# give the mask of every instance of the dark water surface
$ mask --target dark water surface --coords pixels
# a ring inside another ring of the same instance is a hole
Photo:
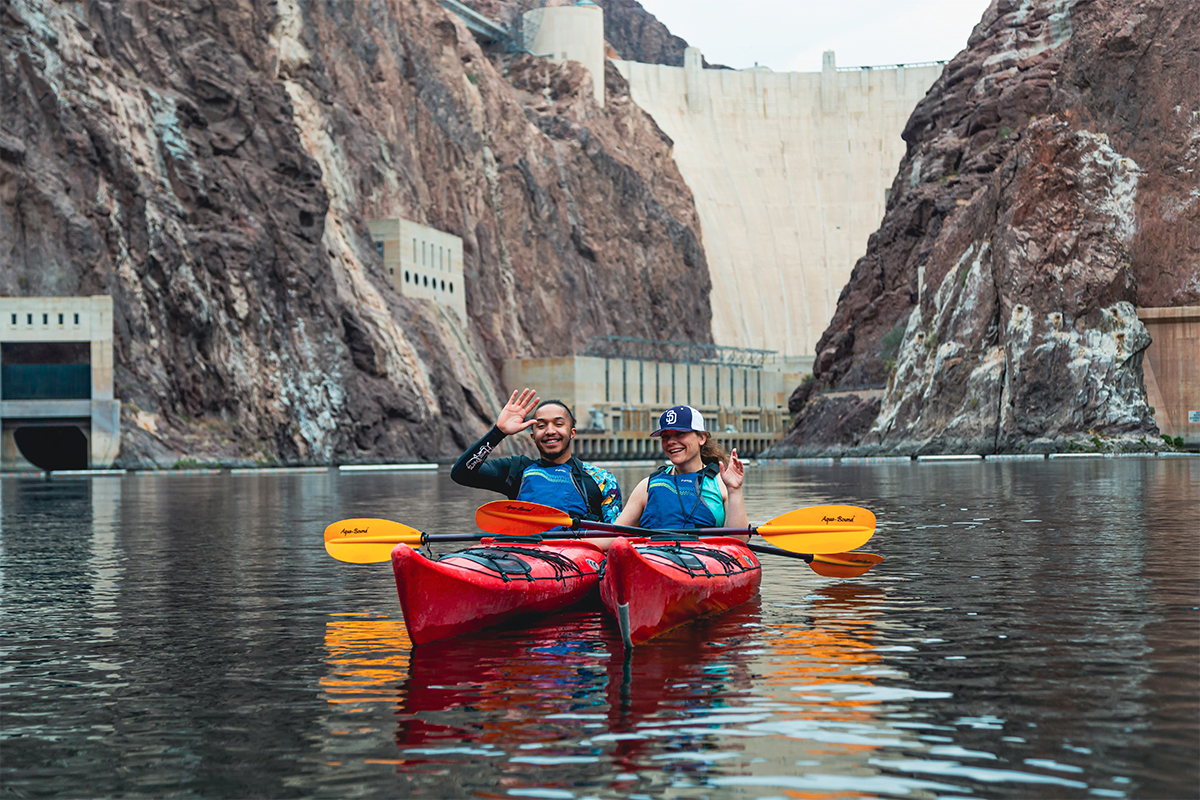
[[[881,526],[866,548],[888,559],[858,580],[822,579],[800,561],[765,557],[762,597],[721,617],[680,629],[640,648],[625,665],[614,625],[587,611],[412,650],[403,629],[389,565],[346,565],[325,555],[321,530],[337,518],[379,515],[436,533],[470,528],[475,506],[494,497],[458,487],[441,474],[144,475],[0,481],[0,647],[0,797],[223,797],[842,798],[1195,798],[1200,786],[1200,459],[1133,459],[761,466],[748,470],[749,516],[760,521],[801,506],[843,502],[872,508]],[[617,471],[627,490],[648,469]]]

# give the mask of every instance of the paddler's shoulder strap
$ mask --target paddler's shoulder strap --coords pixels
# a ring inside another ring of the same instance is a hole
[[[508,472],[505,482],[509,499],[515,500],[520,492],[523,474],[526,469],[535,462],[529,457],[521,455],[511,457]]]
[[[596,521],[602,520],[602,511],[603,493],[597,482],[586,468],[582,462],[572,456],[569,462],[577,486],[582,486],[584,490],[589,519]]]

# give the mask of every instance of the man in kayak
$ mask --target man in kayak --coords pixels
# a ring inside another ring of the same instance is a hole
[[[622,508],[620,488],[613,474],[572,457],[571,445],[576,432],[574,415],[564,402],[555,400],[541,401],[534,391],[527,388],[520,392],[514,391],[491,430],[460,457],[451,470],[451,478],[459,484],[498,492],[513,500],[522,500],[553,507],[578,517],[594,521],[614,522]],[[488,461],[488,455],[507,436],[516,434],[528,429],[541,458],[536,461],[524,455],[511,456]],[[531,410],[534,417],[526,420]]]
[[[706,431],[703,417],[697,409],[686,405],[669,408],[660,416],[659,428],[649,435],[661,438],[663,451],[672,464],[660,468],[637,485],[617,520],[617,524],[656,529],[685,529],[719,527],[750,527],[743,498],[744,466],[734,450],[729,455]]]

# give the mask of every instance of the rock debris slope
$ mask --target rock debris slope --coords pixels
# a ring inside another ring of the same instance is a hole
[[[151,3],[111,0],[79,4],[10,0],[0,7],[0,293],[22,296],[112,294],[115,301],[116,392],[123,403],[121,466],[167,465],[188,459],[229,463],[315,463],[445,458],[455,455],[494,418],[503,360],[516,354],[561,355],[595,335],[609,333],[711,341],[708,274],[692,200],[670,157],[670,141],[629,101],[619,74],[608,72],[608,109],[596,107],[582,67],[485,56],[462,24],[431,0],[394,2],[229,0]],[[405,299],[391,286],[365,228],[368,218],[407,217],[463,237],[468,321],[425,301]]]
[[[814,381],[801,385],[791,400],[797,423],[774,455],[1046,452],[1098,445],[1135,449],[1154,444],[1157,434],[1142,382],[1142,354],[1150,341],[1134,307],[1195,305],[1200,298],[1200,8],[1188,0],[997,0],[910,118],[904,134],[909,147],[892,188],[886,217],[841,295],[835,317],[817,347]]]

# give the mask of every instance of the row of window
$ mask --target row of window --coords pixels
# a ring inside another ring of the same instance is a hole
[[[429,259],[433,266],[435,266],[440,270],[445,270],[445,262],[446,248],[438,246],[438,255],[436,259],[434,257],[432,244],[428,244]],[[421,241],[421,258],[420,262],[423,266],[427,265],[426,258],[426,250],[427,242]],[[417,262],[417,239],[413,237],[413,262]]]
[[[41,325],[49,325],[51,315],[47,313],[42,313]],[[26,325],[34,325],[34,313],[26,313]],[[18,313],[11,313],[11,325],[18,325]],[[80,325],[80,313],[73,313],[73,325]],[[63,325],[65,316],[63,313],[57,313],[57,324]]]
[[[406,284],[410,283],[416,286],[423,286],[427,288],[431,287],[431,282],[429,276],[420,276],[415,273],[410,273],[407,269],[404,273],[404,280]],[[440,282],[440,291],[447,291],[447,283],[444,279],[440,280],[435,277],[432,282],[432,288],[436,291],[439,287]],[[448,285],[448,290],[450,294],[454,294],[454,286],[452,280]],[[394,275],[394,269],[389,269],[389,273]]]
[[[741,433],[762,433],[761,417],[741,417]],[[611,416],[611,431],[616,433],[627,429],[623,424],[623,414],[614,412]],[[631,430],[648,430],[648,428],[639,427],[639,420],[635,416]],[[602,414],[600,419],[593,418],[594,422],[599,423],[599,428],[603,428]],[[647,416],[653,422],[657,416],[647,412]],[[710,420],[710,425],[715,423]]]
[[[630,403],[628,369],[629,361],[622,359],[622,402]],[[645,362],[638,360],[639,397],[638,402],[645,403],[647,381],[644,370]],[[703,365],[698,365],[700,369],[700,391],[701,405],[708,405],[708,390],[706,372]],[[743,369],[742,394],[742,406],[749,406],[749,369]],[[612,396],[609,360],[605,360],[605,402],[613,402]],[[692,365],[686,365],[686,394],[687,402],[691,403],[692,393]],[[716,405],[721,405],[721,367],[717,366],[714,384],[716,392]],[[729,402],[736,402],[736,396],[733,367],[727,367],[729,375]],[[762,371],[755,368],[756,380],[756,402],[761,402],[762,388]],[[656,361],[654,372],[654,396],[658,397],[660,385],[659,363]],[[675,397],[677,391],[675,370],[671,368],[671,396]]]
[[[610,438],[587,438],[576,440],[574,447],[577,454],[583,458],[599,455],[618,455],[652,457],[662,457],[661,446],[656,440],[648,438],[636,439]],[[724,444],[737,447],[740,455],[753,453],[766,444],[762,439],[735,439],[722,435],[718,435]]]
[[[434,245],[421,242],[419,261],[417,247],[418,239],[412,239],[413,250],[412,263],[419,263],[423,266],[433,266],[440,271],[447,271],[446,265],[447,255],[452,255],[449,248],[438,246],[436,255],[434,251]],[[384,257],[384,241],[375,241],[377,251],[380,257]]]

